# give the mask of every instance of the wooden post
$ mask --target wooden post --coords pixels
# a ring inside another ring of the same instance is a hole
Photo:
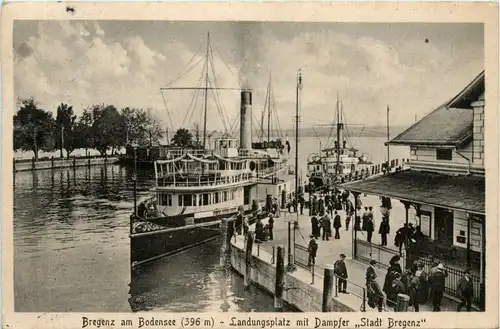
[[[247,234],[246,244],[245,265],[244,286],[247,289],[250,285],[251,268],[252,250],[254,238],[254,233],[250,231]]]
[[[31,164],[32,162],[32,168],[30,169],[35,170],[36,169],[35,166],[35,159],[33,156],[32,160]]]
[[[223,267],[226,263],[226,256],[228,237],[228,219],[224,218],[221,221],[220,227],[221,231],[221,238],[220,259],[220,266]]]
[[[76,165],[76,157],[73,157],[73,169],[75,169]]]
[[[278,246],[277,249],[276,273],[275,289],[274,308],[275,312],[283,312],[283,295],[285,280],[285,250],[283,246]]]
[[[16,169],[16,162],[14,158],[13,160],[13,170],[15,173]]]
[[[91,160],[89,156],[88,161],[88,166],[89,168],[91,164]]]
[[[322,310],[322,312],[330,312],[331,308],[332,292],[334,284],[334,266],[329,264],[325,266],[324,271],[323,297]]]
[[[51,160],[51,167],[53,171],[54,168],[54,158],[52,155]]]
[[[469,213],[466,214],[467,220],[467,247],[466,252],[467,268],[470,269],[471,267],[471,246],[470,241],[471,237],[472,223],[471,214]]]
[[[395,312],[407,312],[408,310],[409,303],[410,299],[410,297],[404,294],[398,294],[397,297],[397,304],[395,310]]]

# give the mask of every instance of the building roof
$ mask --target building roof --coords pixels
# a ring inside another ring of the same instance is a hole
[[[458,146],[463,145],[471,141],[473,132],[473,109],[448,108],[444,105],[435,110],[389,142],[389,144],[398,145],[427,145]]]
[[[429,114],[387,143],[393,145],[418,145],[441,146],[448,146],[457,147],[468,143],[472,140],[473,128],[473,112],[471,103],[479,99],[485,91],[485,87],[484,70],[468,85],[456,96]]]
[[[342,184],[341,187],[351,191],[383,196],[394,198],[399,200],[410,201],[452,209],[459,210],[481,214],[485,214],[485,181],[484,177],[476,176],[453,176],[442,174],[420,171],[408,170],[398,172],[361,181]]]

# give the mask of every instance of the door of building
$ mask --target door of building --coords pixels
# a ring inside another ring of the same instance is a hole
[[[435,239],[442,245],[449,246],[453,246],[453,211],[443,208],[435,207],[435,215],[434,213],[435,221],[435,230],[436,234]]]

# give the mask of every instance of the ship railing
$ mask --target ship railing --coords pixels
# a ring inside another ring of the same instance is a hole
[[[257,176],[261,178],[264,178],[268,176],[276,174],[287,169],[288,169],[288,165],[278,164],[277,165],[263,169],[259,170]]]
[[[211,151],[203,149],[182,148],[177,148],[179,149],[170,149],[165,152],[172,158],[177,158],[187,153],[188,153],[196,157],[205,155],[210,154],[211,154]]]
[[[186,178],[184,179],[175,177],[168,179],[165,177],[158,179],[157,186],[160,187],[199,187],[216,186],[230,184],[239,183],[247,181],[250,181],[252,177],[250,173],[246,172],[248,173],[243,173],[234,175],[222,176],[216,176],[212,178],[204,179],[203,180],[201,175],[197,178]]]

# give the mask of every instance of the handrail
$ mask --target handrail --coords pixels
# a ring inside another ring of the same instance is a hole
[[[215,179],[200,180],[198,176],[196,179],[188,179],[190,178],[173,180],[167,180],[159,177],[157,187],[194,187],[211,186],[215,186],[227,184],[232,184],[251,180],[252,177],[250,173],[242,173],[234,175],[217,177],[213,178]]]

